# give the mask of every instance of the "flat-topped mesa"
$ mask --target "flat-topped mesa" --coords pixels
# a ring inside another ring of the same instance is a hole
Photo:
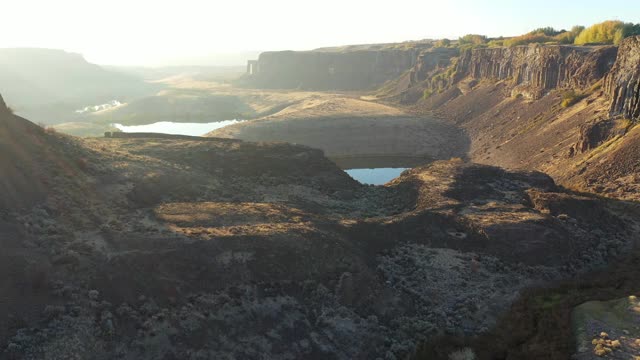
[[[251,86],[263,88],[328,90],[357,90],[370,89],[387,81],[398,77],[414,65],[420,49],[410,47],[406,49],[397,49],[340,51],[307,51],[301,52],[291,51],[265,52],[260,55],[258,60],[249,62],[247,68],[248,80]]]
[[[614,116],[621,115],[629,119],[636,120],[640,120],[640,36],[635,36],[623,40],[619,47],[617,59],[611,70],[607,75],[604,81],[604,91],[611,100],[610,109],[610,115]]]
[[[467,75],[475,79],[502,80],[509,81],[514,88],[514,95],[520,94],[533,99],[540,97],[549,90],[558,88],[583,89],[592,85],[604,77],[613,65],[616,58],[617,48],[613,46],[600,46],[596,47],[560,45],[536,45],[495,48],[481,48],[464,51],[461,55],[456,72],[461,75]]]

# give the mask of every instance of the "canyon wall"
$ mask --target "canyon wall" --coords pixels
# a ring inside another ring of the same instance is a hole
[[[612,46],[587,47],[555,45],[540,45],[493,48],[481,48],[463,51],[459,59],[456,71],[458,77],[468,76],[474,79],[507,80],[516,92],[530,98],[538,98],[549,90],[559,88],[584,89],[598,81],[610,70],[616,58],[617,48]]]
[[[528,99],[538,99],[553,89],[563,89],[581,91],[589,88],[603,78],[612,67],[616,59],[618,49],[614,46],[584,46],[531,44],[527,46],[465,49],[453,48],[432,48],[421,52],[417,59],[416,63],[408,73],[397,81],[394,89],[383,94],[385,99],[408,105],[413,104],[423,98],[428,98],[435,94],[439,94],[456,87],[464,93],[474,86],[475,82],[461,82],[465,79],[475,80],[504,81],[514,97],[521,95]]]
[[[465,78],[476,80],[505,81],[513,96],[521,95],[529,99],[539,99],[551,90],[558,89],[585,91],[604,78],[604,93],[611,100],[610,112],[612,116],[621,115],[631,119],[640,119],[640,37],[631,37],[624,40],[620,46],[594,46],[548,45],[535,44],[511,47],[466,49],[411,46],[404,47],[329,51],[318,50],[302,52],[286,51],[262,53],[257,61],[250,61],[244,82],[252,87],[315,90],[361,90],[372,89],[390,80],[396,80],[382,97],[396,99],[403,103],[413,103],[424,96],[443,92]]]
[[[640,36],[626,38],[620,45],[616,62],[604,80],[604,88],[605,92],[611,101],[610,106],[610,116],[621,115],[627,118],[636,120],[640,119]]]
[[[365,50],[342,52],[308,51],[302,52],[289,51],[269,52],[262,53],[256,62],[249,62],[249,71],[245,80],[249,85],[261,88],[327,90],[354,90],[371,89],[389,80],[395,79],[415,65],[419,52],[418,48],[403,49]]]

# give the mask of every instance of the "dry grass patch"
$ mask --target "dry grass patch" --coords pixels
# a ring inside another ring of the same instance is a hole
[[[246,202],[242,203],[220,202],[202,202],[200,203],[174,203],[159,205],[154,211],[156,217],[161,221],[168,223],[173,230],[184,234],[208,237],[221,236],[248,235],[269,235],[288,232],[294,229],[301,231],[311,231],[310,218],[300,210],[276,204]]]

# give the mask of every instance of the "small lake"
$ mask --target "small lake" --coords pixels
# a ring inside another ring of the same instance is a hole
[[[382,156],[377,155],[373,156],[360,156],[331,158],[335,163],[354,179],[362,184],[375,185],[382,185],[400,176],[403,171],[418,166],[427,164],[431,162],[432,158],[425,156]]]
[[[113,124],[113,126],[126,133],[134,133],[138,132],[153,133],[159,133],[179,135],[200,136],[204,135],[211,131],[242,122],[244,120],[225,120],[223,121],[204,123],[190,123],[168,122],[159,122],[151,124],[127,126],[120,124]]]
[[[394,179],[399,176],[403,171],[409,168],[374,168],[370,169],[348,169],[344,171],[351,176],[355,180],[363,184],[378,185],[382,185]]]

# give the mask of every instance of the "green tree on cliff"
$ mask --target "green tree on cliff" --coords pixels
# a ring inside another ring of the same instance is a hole
[[[438,40],[435,44],[434,46],[437,47],[448,47],[451,45],[451,41],[449,39],[443,38],[445,39]]]
[[[571,30],[569,31],[563,32],[555,36],[556,39],[562,44],[573,44],[576,38],[585,28],[584,26],[573,26]]]
[[[538,28],[530,32],[530,34],[541,34],[552,37],[557,35],[565,31],[560,30],[560,31],[552,27],[541,27],[543,28]]]
[[[472,34],[468,34],[461,37],[459,39],[459,44],[462,45],[470,45],[475,46],[485,44],[488,40],[486,36],[484,35]]]
[[[562,30],[557,30],[551,27],[538,28],[526,34],[508,39],[504,41],[504,46],[510,46],[525,45],[535,43],[544,43],[567,44],[573,44],[576,37],[584,30],[584,26],[574,26],[570,31]]]
[[[640,34],[640,24],[626,23],[615,20],[611,20],[593,25],[583,30],[575,39],[575,44],[581,45],[590,44],[618,44],[626,37]]]

